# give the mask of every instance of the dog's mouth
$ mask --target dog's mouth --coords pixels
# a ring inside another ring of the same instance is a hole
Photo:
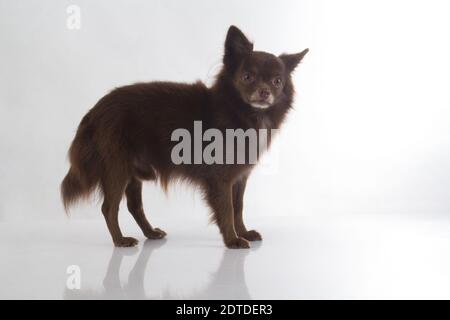
[[[248,102],[252,107],[260,109],[266,109],[270,107],[274,102],[274,96],[271,94],[267,94],[264,96],[262,96],[259,90],[257,90],[249,96],[248,97]]]
[[[267,100],[253,100],[249,101],[249,103],[252,107],[260,109],[265,109],[270,107],[271,105],[271,103]]]

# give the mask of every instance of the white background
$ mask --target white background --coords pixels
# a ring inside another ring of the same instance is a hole
[[[0,0],[0,249],[7,258],[0,266],[0,298],[66,298],[66,266],[79,265],[83,273],[82,290],[73,294],[80,297],[124,297],[120,286],[107,289],[104,282],[125,260],[120,279],[125,281],[134,264],[147,276],[130,287],[130,296],[144,297],[140,285],[145,286],[148,295],[156,298],[345,298],[450,298],[449,222],[450,200],[450,46],[448,38],[450,6],[447,1],[316,1],[220,1]],[[216,226],[206,227],[208,210],[193,188],[183,185],[172,186],[167,197],[151,182],[144,187],[144,205],[153,223],[169,232],[167,244],[156,241],[142,245],[143,237],[122,205],[121,217],[124,234],[139,238],[140,251],[114,250],[96,200],[77,206],[67,220],[59,198],[59,184],[68,170],[67,151],[82,116],[111,88],[140,81],[163,80],[190,82],[201,79],[210,85],[220,67],[224,37],[230,24],[238,25],[254,42],[256,49],[278,54],[298,52],[309,46],[310,52],[293,77],[298,93],[294,109],[268,157],[270,165],[256,169],[249,182],[245,203],[246,220],[263,234],[264,242],[248,251],[225,250]],[[67,7],[73,3],[81,8],[81,30],[67,29]]]
[[[220,65],[224,38],[229,25],[236,24],[254,41],[256,49],[276,53],[301,51],[308,46],[311,50],[294,77],[298,93],[295,107],[278,141],[280,151],[271,170],[257,170],[249,183],[246,205],[250,215],[301,215],[365,213],[448,214],[450,207],[450,87],[449,5],[447,1],[108,1],[12,1],[0,0],[0,125],[1,170],[0,175],[0,219],[52,219],[64,216],[59,199],[58,185],[68,169],[66,153],[80,119],[98,99],[114,87],[140,81],[163,80],[191,82],[200,79],[210,84]],[[167,199],[150,183],[145,190],[145,204],[154,211],[175,215],[182,211],[207,213],[200,198],[186,187],[172,189]],[[81,30],[71,30],[66,27],[68,4],[77,4],[81,10]],[[87,204],[74,211],[78,217],[97,217],[98,207]]]

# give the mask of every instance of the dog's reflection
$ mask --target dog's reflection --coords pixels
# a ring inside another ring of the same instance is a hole
[[[64,296],[65,299],[176,299],[180,298],[185,299],[251,299],[245,280],[244,265],[246,257],[251,250],[236,250],[224,249],[220,264],[217,270],[212,274],[212,278],[206,287],[192,295],[181,297],[166,291],[162,294],[156,294],[146,293],[144,288],[145,276],[153,276],[150,274],[146,274],[147,265],[153,252],[165,244],[166,240],[146,240],[134,265],[128,276],[128,283],[122,284],[120,280],[120,270],[123,258],[127,256],[131,256],[137,253],[139,249],[133,248],[114,248],[103,282],[104,290],[100,291],[88,290],[73,290],[65,289]]]

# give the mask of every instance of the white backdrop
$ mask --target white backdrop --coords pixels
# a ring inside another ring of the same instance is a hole
[[[260,1],[191,1],[31,0],[0,0],[0,220],[29,219],[64,219],[59,197],[59,184],[68,169],[66,153],[80,119],[101,96],[114,87],[140,81],[165,80],[190,82],[200,79],[210,84],[220,65],[224,37],[229,25],[236,24],[254,41],[256,49],[276,53],[301,51],[308,46],[311,50],[294,76],[298,92],[295,107],[276,145],[279,151],[272,154],[272,167],[255,171],[249,183],[246,199],[247,214],[256,217],[260,215],[383,214],[448,214],[450,209],[450,45],[448,39],[450,5],[445,1]],[[144,206],[163,215],[206,215],[206,208],[192,189],[180,186],[171,189],[168,198],[151,183],[145,187]],[[66,28],[67,6],[74,4],[81,9],[81,29],[73,30]],[[81,206],[73,212],[76,217],[101,219],[98,204]]]

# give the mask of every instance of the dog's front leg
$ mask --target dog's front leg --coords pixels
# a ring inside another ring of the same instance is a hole
[[[234,215],[234,223],[236,231],[239,236],[244,238],[249,241],[257,241],[262,240],[261,235],[255,230],[247,230],[244,223],[243,218],[243,199],[247,181],[247,177],[244,177],[239,180],[235,182],[232,188],[233,203]]]
[[[223,237],[223,241],[228,248],[249,248],[249,242],[245,239],[238,236],[235,229],[233,204],[232,193],[232,188],[231,184],[225,183],[209,183],[205,189],[206,199],[213,212],[213,217],[215,222],[218,226]]]

